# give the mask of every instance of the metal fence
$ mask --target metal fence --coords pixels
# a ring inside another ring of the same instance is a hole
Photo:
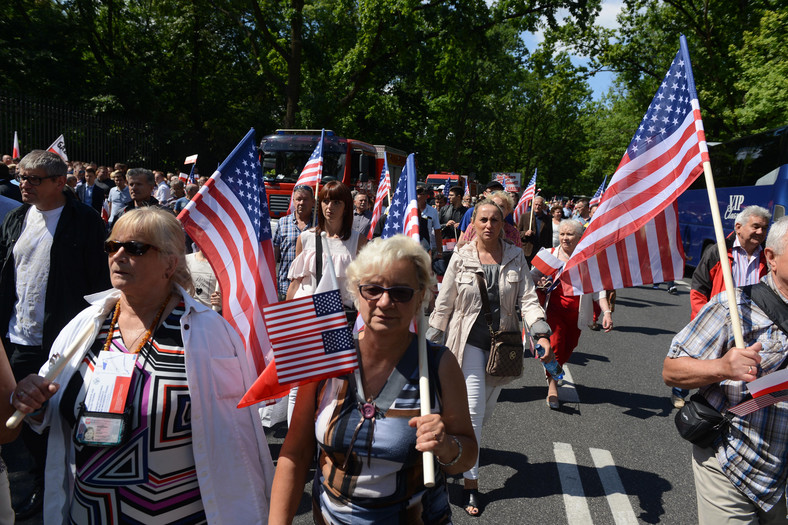
[[[95,162],[100,165],[111,165],[117,162],[146,166],[158,166],[161,156],[158,146],[157,129],[151,124],[136,120],[114,118],[108,115],[99,114],[77,107],[7,92],[0,90],[0,154],[11,154],[14,132],[17,132],[22,156],[33,149],[47,149],[62,133],[68,159]]]

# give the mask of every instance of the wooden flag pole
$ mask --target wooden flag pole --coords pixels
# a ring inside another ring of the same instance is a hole
[[[426,336],[427,324],[423,308],[419,307],[418,320],[418,351],[419,373],[420,415],[424,416],[431,413],[431,405],[429,381]],[[427,451],[423,453],[423,475],[425,487],[430,488],[435,486],[434,455],[432,452]]]
[[[739,348],[745,348],[740,319],[735,296],[735,288],[733,282],[732,273],[728,256],[724,233],[716,194],[716,190],[709,160],[703,163],[704,173],[717,243],[720,261],[728,303],[732,328],[736,347]]]
[[[54,355],[49,359],[53,362],[44,378],[51,383],[56,378],[78,350],[90,342],[96,328],[95,323],[91,321],[83,330],[68,348],[60,356]],[[7,428],[12,429],[16,428],[23,420],[26,415],[17,409],[12,416],[6,422]],[[103,319],[115,305],[111,303],[102,310],[96,319]]]
[[[537,230],[535,230],[533,222],[534,218],[534,207],[535,195],[533,199],[531,201],[530,220],[529,225],[529,229],[533,230],[534,232]]]

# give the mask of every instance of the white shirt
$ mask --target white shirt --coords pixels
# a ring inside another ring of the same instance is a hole
[[[50,267],[50,255],[54,234],[64,206],[48,211],[42,211],[32,205],[27,212],[20,236],[13,249],[16,294],[17,298],[8,327],[8,337],[11,342],[22,345],[37,346],[42,345],[45,301]]]
[[[171,197],[171,191],[167,183],[163,181],[157,185],[155,197],[161,205],[166,205]]]
[[[733,261],[732,268],[732,276],[734,285],[738,287],[759,283],[760,279],[759,270],[762,247],[759,245],[750,257],[740,243],[738,236],[736,235],[732,249],[732,257]]]
[[[112,223],[123,211],[125,207],[131,200],[128,185],[121,191],[117,186],[110,189],[108,197],[108,200],[111,206],[109,222]]]

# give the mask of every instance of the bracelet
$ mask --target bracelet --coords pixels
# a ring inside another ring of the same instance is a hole
[[[612,311],[610,310],[606,310],[602,313],[605,314],[611,314],[612,316]]]
[[[439,464],[444,467],[454,466],[460,459],[462,455],[463,449],[461,442],[456,436],[450,434],[450,436],[458,446],[458,452],[456,456],[450,462],[446,463],[442,462],[436,454],[436,459]]]

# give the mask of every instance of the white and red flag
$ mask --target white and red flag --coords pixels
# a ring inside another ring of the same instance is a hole
[[[12,159],[16,159],[21,158],[20,149],[19,147],[18,134],[16,130],[14,133],[13,145],[12,154]]]
[[[272,353],[262,316],[262,307],[278,300],[274,274],[275,265],[271,235],[270,219],[261,168],[254,139],[254,128],[244,138],[178,216],[187,232],[205,255],[214,270],[222,292],[222,314],[244,340],[250,362],[259,375],[271,360]]]
[[[64,161],[68,161],[68,157],[66,151],[64,143],[64,136],[61,134],[47,149],[47,151],[54,153],[60,156]]]
[[[196,164],[198,158],[198,154],[194,154],[185,158],[184,164],[186,165],[191,164]]]
[[[419,214],[417,201],[416,186],[417,175],[415,167],[415,157],[412,152],[407,158],[405,166],[401,174],[388,212],[385,226],[381,238],[387,238],[399,234],[403,234],[419,242]]]
[[[562,279],[565,293],[573,295],[671,280],[682,277],[684,256],[677,224],[675,200],[703,171],[702,163],[709,160],[708,151],[685,37],[681,35],[680,48],[603,196],[599,207],[565,267]]]
[[[330,254],[327,254],[325,272],[313,295],[266,306],[262,310],[269,339],[273,347],[273,359],[240,401],[238,406],[242,407],[284,396],[290,389],[303,384],[350,373],[358,367],[357,355],[353,335],[348,325]]]
[[[381,216],[384,202],[388,197],[391,190],[391,182],[390,173],[387,161],[387,156],[384,150],[384,161],[380,176],[373,209],[368,236],[368,241],[373,238],[374,231]]]
[[[531,262],[532,268],[531,274],[534,282],[538,281],[540,277],[546,277],[551,279],[561,270],[564,265],[564,261],[561,261],[559,258],[552,254],[551,250],[542,247],[536,254]],[[539,271],[538,275],[534,270]]]
[[[534,174],[528,185],[523,192],[517,204],[513,213],[513,218],[516,225],[521,217],[526,211],[529,201],[531,201],[535,198],[536,190],[537,169],[535,169]]]

